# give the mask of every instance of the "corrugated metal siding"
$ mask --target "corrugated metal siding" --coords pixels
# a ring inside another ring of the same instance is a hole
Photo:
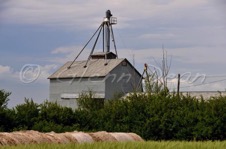
[[[101,95],[102,99],[104,94],[105,96],[105,85],[104,78],[83,78],[77,79],[79,78],[75,78],[73,79],[63,79],[59,80],[55,79],[50,80],[50,101],[56,102],[54,101],[56,101],[62,105],[67,105],[72,102],[71,101],[63,99],[61,99],[61,96],[64,94],[80,94],[84,92],[92,91],[94,94]],[[74,107],[76,105],[71,105]],[[75,102],[73,102],[75,104],[77,103]],[[75,101],[74,99],[71,100]]]
[[[119,65],[112,71],[110,73],[107,77],[106,82],[105,89],[106,87],[106,99],[110,99],[114,97],[115,95],[119,94],[123,94],[123,95],[129,92],[133,92],[136,88],[137,87],[141,76],[137,72],[130,64],[128,64],[124,66],[123,65]],[[142,86],[138,87],[138,91],[140,91],[141,87]]]

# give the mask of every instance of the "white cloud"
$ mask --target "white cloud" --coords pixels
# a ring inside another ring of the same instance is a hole
[[[49,65],[43,65],[43,66],[35,64],[24,64],[19,71],[16,71],[11,68],[12,67],[6,66],[1,66],[0,64],[0,80],[8,81],[16,83],[28,83],[26,84],[33,83],[46,83],[48,82],[47,78],[56,70],[57,66],[58,65],[53,64]]]
[[[0,65],[0,75],[5,73],[9,73],[10,71],[10,67],[8,66],[4,66]]]
[[[83,29],[88,27],[92,27],[96,28],[102,20],[102,15],[104,18],[106,9],[111,9],[114,16],[118,17],[119,27],[133,27],[134,21],[145,20],[149,20],[150,23],[158,18],[161,19],[170,21],[170,19],[181,17],[181,12],[188,14],[192,13],[191,10],[201,5],[205,5],[207,2],[207,0],[203,0],[199,1],[193,0],[188,1],[174,0],[169,1],[165,0],[152,0],[148,1],[144,0],[143,1],[137,0],[127,1],[129,0],[118,0],[109,2],[100,0],[90,1],[67,1],[45,0],[47,1],[39,0],[19,0],[21,1],[8,0],[5,7],[0,15],[0,18],[6,22],[18,23],[27,24],[35,24],[51,26],[61,26],[71,28],[78,29]],[[142,25],[142,22],[139,23]]]
[[[67,62],[68,61],[73,61],[76,56],[78,55],[82,48],[82,46],[66,46],[64,47],[60,47],[55,49],[51,51],[51,55],[52,53],[54,57],[50,58],[46,58],[46,61],[53,63],[62,65],[63,64]],[[78,60],[82,60],[87,59],[88,54],[89,56],[89,51],[90,51],[89,49],[85,49],[82,53],[80,57],[79,56]]]
[[[0,81],[1,79],[4,80],[13,80],[11,79],[15,80],[13,79],[17,78],[17,76],[12,67],[8,66],[4,66],[0,65]]]
[[[53,64],[49,65],[43,65],[43,66],[35,64],[26,64],[21,68],[20,72],[14,72],[19,75],[20,82],[28,84],[31,83],[48,83],[48,82],[47,78],[57,69],[57,65]]]
[[[47,83],[48,82],[47,78],[55,71],[57,70],[58,66],[54,64],[50,64],[52,65],[47,65],[41,66],[41,71],[40,76],[39,76],[37,81],[44,83]]]
[[[83,47],[81,46],[67,46],[63,47],[59,47],[51,51],[51,53],[53,57],[49,58],[46,58],[46,61],[53,63],[62,65],[63,64],[67,62],[68,61],[73,61],[78,55],[81,51]],[[89,48],[85,48],[80,55],[77,60],[87,60],[89,55],[91,51],[91,49]],[[95,52],[100,52],[101,50],[99,49],[95,49],[94,53]]]
[[[220,46],[221,47],[215,47],[213,51],[213,47],[197,47],[177,48],[167,48],[166,44],[164,49],[167,53],[168,61],[169,64],[171,60],[172,66],[176,63],[187,64],[173,69],[177,71],[182,73],[185,72],[190,71],[192,72],[197,71],[201,71],[200,69],[196,69],[200,66],[204,66],[208,64],[216,64],[218,68],[219,67],[223,67],[226,62],[225,55],[220,53],[224,53],[224,48]],[[141,66],[145,63],[153,65],[157,65],[156,61],[157,62],[161,63],[163,51],[161,46],[160,44],[159,48],[137,49],[118,49],[117,51],[120,59],[121,58],[126,58],[132,63],[134,62],[133,61],[140,66]],[[49,58],[46,58],[48,62],[50,62],[58,65],[62,65],[68,61],[73,61],[75,57],[76,57],[82,48],[83,47],[70,46],[68,47],[60,47],[55,49],[51,52],[53,57]],[[82,52],[81,56],[79,56],[77,60],[87,60],[88,56],[89,55],[91,50],[90,49],[86,49]],[[100,51],[100,50],[96,48],[94,52]],[[112,49],[112,52],[114,52],[114,49]],[[212,56],[209,59],[208,56]]]
[[[35,102],[40,103],[47,99],[48,99],[48,84],[49,82],[47,78],[55,71],[57,66],[55,64],[49,65],[26,64],[20,69],[21,70],[16,71],[12,68],[9,66],[4,66],[0,65],[0,89],[4,89],[8,92],[12,92],[12,95],[10,95],[9,107],[12,107],[17,105],[18,104],[24,103],[24,97],[32,99],[31,98],[35,100]]]
[[[80,47],[72,46],[68,47],[60,47],[55,49],[51,51],[51,54],[66,54],[75,52],[79,47],[80,50]]]
[[[172,63],[176,62],[174,60],[180,61],[184,63],[188,63],[192,65],[199,64],[204,64],[215,63],[222,64],[226,63],[225,55],[220,53],[225,53],[225,49],[222,47],[215,47],[213,51],[213,47],[197,47],[177,48],[169,48],[165,47],[165,51],[167,51],[168,59],[172,57]],[[141,63],[151,63],[155,59],[157,60],[162,58],[163,51],[161,47],[157,48],[143,49],[121,49],[118,51],[119,55],[119,57],[125,57],[131,60],[132,60],[133,56],[133,54],[136,61],[136,62]],[[212,58],[210,58],[206,56],[210,56]]]

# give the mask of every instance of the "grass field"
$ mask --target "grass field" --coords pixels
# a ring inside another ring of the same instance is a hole
[[[101,142],[97,143],[71,144],[49,144],[29,145],[9,146],[0,146],[1,149],[58,149],[62,148],[73,149],[128,149],[147,149],[151,148],[156,149],[226,149],[226,141],[221,141],[223,142],[218,141],[210,142],[212,141],[202,142],[193,142],[173,141],[164,141],[160,142],[156,141],[149,141],[145,142],[122,142],[124,143],[117,142],[111,143],[113,142]]]

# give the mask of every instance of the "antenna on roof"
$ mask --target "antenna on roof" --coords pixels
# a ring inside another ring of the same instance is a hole
[[[97,37],[95,41],[89,56],[88,57],[87,61],[84,67],[86,67],[89,60],[90,60],[91,56],[93,53],[99,38],[101,32],[102,30],[103,40],[103,51],[105,56],[103,57],[106,59],[108,59],[109,56],[108,55],[110,52],[110,40],[112,37],[113,46],[114,44],[115,54],[115,58],[119,58],[118,57],[116,46],[113,30],[112,25],[118,24],[117,23],[117,18],[112,15],[110,10],[107,10],[106,12],[106,16],[101,24],[95,32],[82,49],[69,66],[68,69],[70,69],[73,64],[84,50],[86,47],[94,37],[97,33]],[[107,65],[107,63],[104,64]]]

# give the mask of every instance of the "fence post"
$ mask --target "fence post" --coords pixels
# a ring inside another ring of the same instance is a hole
[[[177,90],[177,94],[179,97],[180,87],[180,74],[178,74],[178,79]]]

